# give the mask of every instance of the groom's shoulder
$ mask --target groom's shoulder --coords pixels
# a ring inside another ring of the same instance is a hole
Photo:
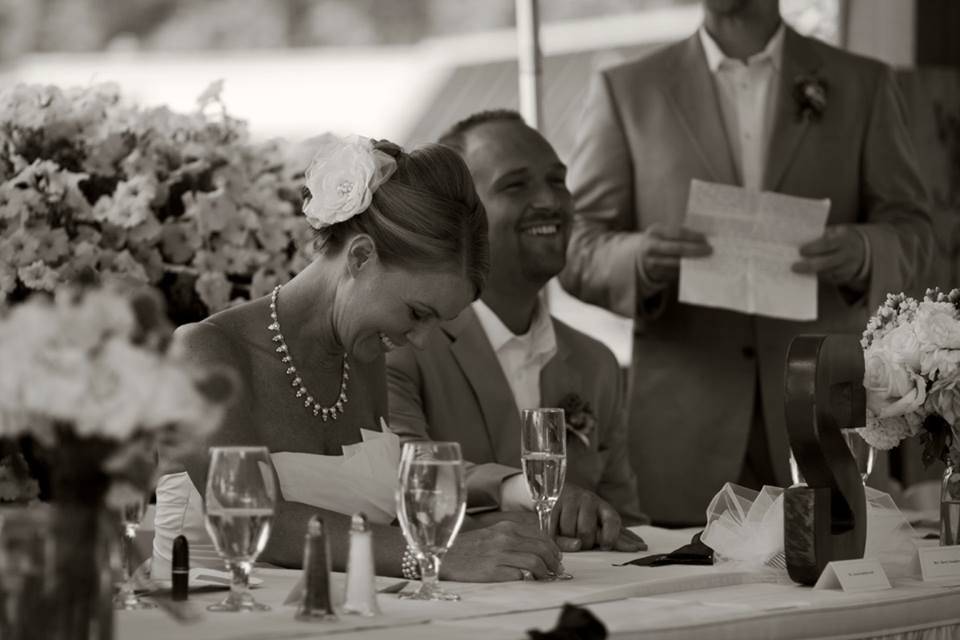
[[[551,316],[557,341],[571,351],[577,364],[578,368],[592,370],[617,369],[619,365],[611,349],[595,338],[567,324],[553,316]]]

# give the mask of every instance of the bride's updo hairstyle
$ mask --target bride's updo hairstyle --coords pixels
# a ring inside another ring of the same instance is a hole
[[[483,290],[489,267],[488,231],[485,210],[477,194],[467,166],[455,151],[437,144],[423,145],[408,153],[389,141],[382,140],[373,142],[374,148],[396,159],[396,171],[374,191],[370,204],[364,212],[318,230],[317,246],[322,252],[338,253],[355,234],[367,234],[373,239],[380,259],[385,266],[397,266],[412,270],[435,271],[460,270],[473,284],[477,298]],[[305,196],[309,197],[309,190],[305,188]]]

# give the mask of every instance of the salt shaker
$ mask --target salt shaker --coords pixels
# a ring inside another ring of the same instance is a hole
[[[309,521],[305,537],[303,566],[304,576],[304,594],[295,616],[297,620],[311,621],[336,621],[337,617],[331,602],[329,564],[329,542],[321,519],[314,515]]]
[[[372,617],[380,614],[376,593],[372,533],[366,517],[363,513],[356,513],[352,517],[349,539],[349,551],[347,569],[345,601],[342,608],[344,613]]]

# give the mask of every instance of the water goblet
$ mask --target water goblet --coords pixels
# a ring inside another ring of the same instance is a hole
[[[230,594],[221,603],[208,606],[209,611],[266,611],[269,607],[255,601],[249,591],[249,577],[253,564],[266,545],[270,533],[276,498],[274,475],[269,452],[265,447],[212,447],[204,500],[205,524],[217,550],[232,574]]]
[[[114,597],[114,609],[121,610],[135,610],[156,608],[155,604],[142,600],[135,591],[134,573],[136,569],[134,558],[134,547],[136,540],[136,533],[147,509],[148,497],[146,493],[131,489],[119,497],[120,503],[116,510],[122,529],[122,553],[123,579],[119,587],[119,591]]]
[[[566,426],[564,409],[556,408],[523,409],[521,424],[521,461],[523,472],[533,500],[538,519],[540,533],[551,537],[551,515],[563,489],[566,467]],[[565,570],[561,563],[556,574],[549,574],[547,580],[557,579],[566,580],[574,577]]]
[[[466,506],[466,487],[460,447],[457,442],[407,442],[403,448],[399,470],[399,482],[397,491],[398,517],[405,539],[419,562],[421,573],[421,588],[413,594],[400,594],[403,599],[457,601],[461,596],[441,589],[438,583],[440,564],[443,556],[452,544],[463,522]]]

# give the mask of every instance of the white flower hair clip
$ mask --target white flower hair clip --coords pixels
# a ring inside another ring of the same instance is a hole
[[[304,202],[303,211],[312,227],[319,230],[348,219],[364,211],[369,207],[374,192],[393,174],[397,167],[396,160],[388,154],[375,148],[372,139],[356,135],[342,137],[327,132],[317,139],[318,148],[305,174],[305,182],[311,196]]]

